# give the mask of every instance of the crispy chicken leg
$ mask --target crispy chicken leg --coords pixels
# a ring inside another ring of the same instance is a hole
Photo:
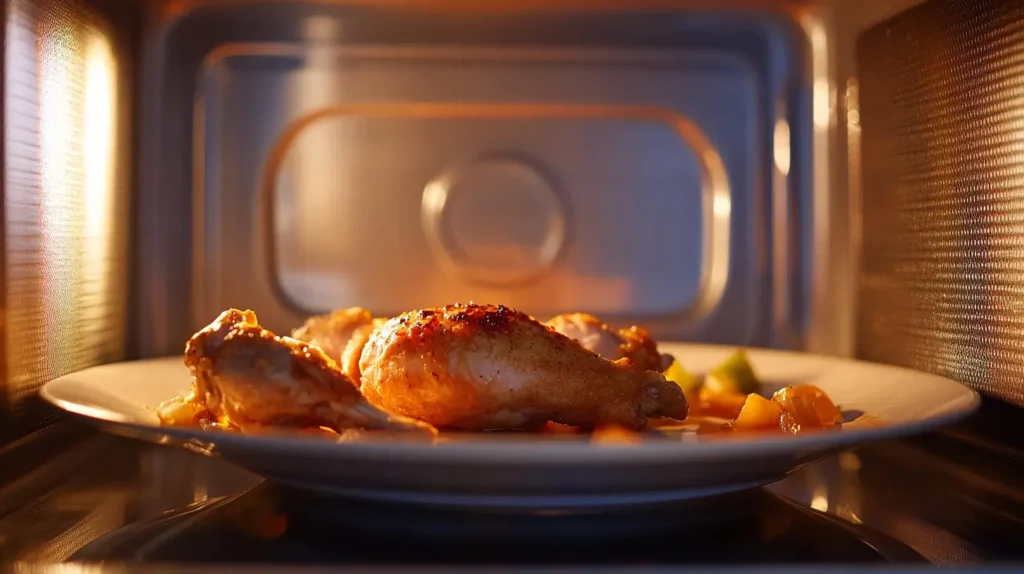
[[[578,342],[585,348],[610,360],[625,358],[629,359],[633,367],[639,370],[655,371],[662,372],[671,365],[673,358],[669,355],[659,354],[656,343],[645,329],[635,326],[625,329],[615,330],[595,317],[585,313],[570,313],[556,316],[545,323],[558,332]]]
[[[384,319],[374,319],[368,310],[357,307],[336,310],[324,315],[311,316],[301,327],[292,331],[293,338],[318,346],[330,357],[338,363],[341,369],[358,387],[360,379],[359,360],[363,348],[372,330],[383,323]]]
[[[397,316],[372,333],[360,360],[363,393],[373,405],[441,427],[471,430],[519,429],[548,421],[586,427],[613,422],[631,429],[642,429],[650,417],[686,418],[687,405],[681,389],[658,373],[631,369],[628,358],[612,363],[526,315],[503,306],[469,304],[416,311]]]
[[[186,345],[185,362],[195,375],[191,402],[200,404],[222,425],[240,428],[277,427],[301,428],[323,426],[339,431],[351,428],[432,431],[426,425],[384,412],[366,402],[355,386],[319,348],[288,337],[279,337],[261,327],[252,311],[230,309],[221,314],[215,321],[194,335]]]

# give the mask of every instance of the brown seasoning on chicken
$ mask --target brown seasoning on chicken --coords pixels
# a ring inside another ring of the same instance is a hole
[[[229,309],[187,341],[184,360],[194,375],[193,391],[188,401],[208,412],[222,426],[242,429],[270,427],[303,428],[327,427],[339,431],[351,428],[405,430],[433,432],[427,425],[383,412],[366,401],[351,380],[342,373],[335,362],[317,347],[289,337],[280,337],[261,327],[254,312]]]
[[[588,428],[604,424],[616,424],[632,430],[643,429],[650,417],[686,418],[687,405],[681,389],[657,372],[636,370],[627,358],[614,362],[603,358],[521,312],[499,305],[455,305],[415,311],[396,317],[372,332],[360,359],[363,395],[372,403],[384,409],[431,423],[437,427],[470,430],[526,429],[549,421]]]

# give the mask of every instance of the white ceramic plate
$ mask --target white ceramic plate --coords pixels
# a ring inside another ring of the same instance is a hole
[[[778,480],[799,466],[841,448],[873,440],[923,432],[965,417],[977,407],[980,397],[972,390],[946,378],[900,368],[803,354],[751,349],[748,358],[769,392],[781,386],[811,383],[823,388],[850,418],[861,412],[881,418],[885,426],[790,436],[776,434],[720,440],[698,440],[695,436],[647,441],[638,445],[608,446],[579,441],[550,441],[528,433],[486,434],[463,440],[435,444],[392,442],[344,443],[294,436],[256,436],[160,426],[152,409],[164,400],[187,391],[191,379],[180,357],[114,364],[83,370],[50,382],[41,390],[42,397],[67,411],[93,419],[109,431],[162,443],[177,444],[226,459],[270,479],[329,494],[419,504],[533,509],[558,507],[573,508],[644,504],[704,497]],[[689,371],[702,374],[727,357],[735,348],[681,344],[660,344],[662,351],[674,354]]]

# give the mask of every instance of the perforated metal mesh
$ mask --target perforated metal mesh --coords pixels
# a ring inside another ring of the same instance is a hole
[[[857,353],[863,358],[913,367],[955,378],[991,395],[1024,406],[1024,1],[931,0],[862,34],[857,47],[863,174],[863,206],[862,281],[859,287]]]
[[[54,415],[42,406],[36,394],[40,384],[65,373],[123,357],[126,321],[127,211],[124,168],[130,157],[121,119],[118,64],[109,27],[84,4],[70,0],[8,0],[6,4],[4,82],[4,230],[6,270],[6,379],[4,387],[7,405],[1,439],[10,440],[49,423]]]

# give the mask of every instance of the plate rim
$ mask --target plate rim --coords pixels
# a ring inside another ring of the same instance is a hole
[[[590,441],[556,442],[529,440],[444,442],[428,444],[416,441],[336,442],[289,435],[252,435],[179,427],[165,427],[101,416],[93,408],[63,399],[53,394],[54,389],[85,371],[129,364],[167,363],[181,358],[174,356],[109,363],[70,373],[46,383],[39,390],[40,397],[61,409],[99,424],[125,428],[149,436],[157,435],[210,444],[220,450],[218,443],[238,448],[295,452],[311,458],[340,457],[368,460],[400,458],[405,462],[437,463],[448,462],[487,464],[528,464],[540,462],[547,464],[649,464],[660,461],[717,461],[725,459],[763,458],[796,453],[812,453],[827,450],[836,450],[856,444],[923,433],[966,418],[979,408],[982,398],[975,389],[943,376],[895,365],[824,355],[749,346],[699,344],[667,341],[659,344],[668,353],[673,348],[685,348],[691,351],[729,352],[741,348],[761,354],[772,354],[783,358],[796,356],[906,372],[918,376],[925,376],[957,386],[966,393],[952,411],[920,419],[877,427],[846,429],[797,435],[753,435],[739,439],[691,441],[647,440],[639,444],[596,444]]]

